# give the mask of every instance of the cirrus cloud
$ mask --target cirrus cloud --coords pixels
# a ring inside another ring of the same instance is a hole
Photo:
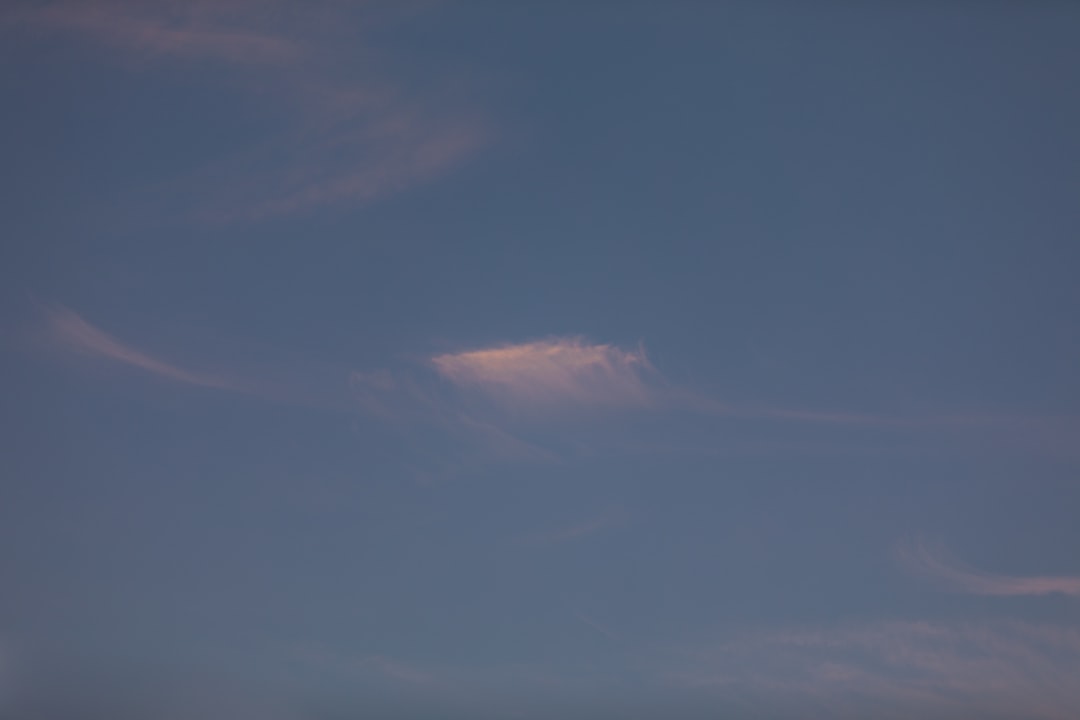
[[[125,344],[88,322],[78,314],[62,306],[54,306],[47,311],[49,329],[53,338],[75,351],[89,355],[101,357],[171,380],[192,385],[221,389],[230,388],[231,384],[218,377],[184,369]]]
[[[913,572],[933,579],[952,589],[977,595],[996,596],[1035,596],[1057,594],[1080,598],[1080,576],[1012,576],[988,573],[967,566],[951,556],[941,545],[930,543],[922,538],[916,538],[900,545],[897,552],[900,561]]]
[[[492,141],[493,125],[464,89],[470,83],[443,64],[418,73],[410,67],[424,63],[424,52],[410,54],[385,42],[400,21],[423,22],[422,4],[325,3],[297,4],[274,0],[44,0],[28,0],[0,8],[0,28],[86,39],[144,70],[179,69],[198,83],[215,84],[226,81],[248,100],[260,103],[260,122],[249,143],[203,157],[187,175],[160,179],[142,190],[137,206],[156,208],[155,215],[178,213],[212,223],[261,220],[322,209],[363,206],[436,180],[466,162]]]

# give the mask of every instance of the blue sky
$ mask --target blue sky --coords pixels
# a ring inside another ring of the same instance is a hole
[[[3,166],[0,450],[0,714],[10,718],[79,717],[324,720],[352,717],[1075,718],[1080,712],[1080,431],[1078,235],[1080,228],[1080,7],[1064,2],[625,2],[544,3],[231,0],[61,0],[7,3],[0,12]]]

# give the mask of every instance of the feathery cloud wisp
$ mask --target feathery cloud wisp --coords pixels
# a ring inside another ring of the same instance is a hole
[[[138,3],[98,0],[78,2],[54,2],[20,14],[24,20],[38,25],[73,31],[121,49],[163,56],[175,56],[191,58],[209,58],[247,65],[269,62],[279,63],[295,59],[300,49],[286,38],[260,31],[236,22],[237,11],[248,9],[241,3],[225,1],[210,4],[196,1],[185,4]]]
[[[513,405],[546,408],[564,405],[583,407],[620,407],[647,406],[657,398],[646,376],[652,369],[643,349],[627,351],[606,344],[591,344],[580,338],[554,338],[548,340],[500,346],[464,352],[438,355],[431,361],[438,373],[456,385],[477,390],[496,399]]]
[[[166,208],[193,193],[195,207],[178,210],[212,222],[263,219],[326,207],[363,205],[436,179],[470,157],[490,140],[490,126],[461,94],[458,79],[422,83],[406,80],[412,73],[391,71],[392,59],[367,41],[373,30],[409,13],[387,4],[321,3],[301,10],[282,0],[185,0],[181,2],[142,2],[138,0],[54,0],[0,11],[0,22],[18,27],[42,28],[83,37],[142,63],[149,59],[185,64],[202,73],[209,62],[230,72],[202,76],[214,82],[222,78],[263,98],[276,99],[277,113],[265,113],[270,140],[215,158],[165,193]],[[377,57],[342,73],[359,55]],[[359,27],[361,35],[338,33],[340,27]]]
[[[911,571],[934,579],[953,589],[973,594],[992,596],[1033,596],[1057,594],[1080,598],[1080,577],[1070,576],[1011,576],[986,573],[966,566],[949,555],[944,548],[929,543],[920,537],[900,545],[897,551],[899,559]]]
[[[174,381],[200,386],[223,389],[231,387],[229,383],[220,378],[183,369],[122,343],[88,322],[74,312],[61,306],[55,306],[48,310],[49,329],[54,337],[72,349],[84,353],[110,359]]]

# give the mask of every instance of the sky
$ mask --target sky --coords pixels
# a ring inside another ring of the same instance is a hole
[[[645,1],[11,0],[0,8],[0,384],[0,716],[13,719],[245,720],[653,718],[1069,720],[1080,716],[1080,242],[1080,5],[1070,2]]]

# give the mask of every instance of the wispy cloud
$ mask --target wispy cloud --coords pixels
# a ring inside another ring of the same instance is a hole
[[[1035,596],[1057,594],[1080,598],[1080,576],[1012,576],[988,573],[968,567],[955,558],[942,546],[918,537],[898,545],[897,554],[902,563],[912,572],[928,577],[954,590],[978,595],[997,596]]]
[[[430,362],[440,375],[457,387],[482,394],[516,410],[538,410],[598,408],[629,409],[691,413],[706,416],[754,421],[775,421],[811,424],[895,427],[918,426],[923,421],[862,413],[821,411],[780,407],[764,404],[735,404],[670,382],[651,363],[643,346],[627,349],[574,336],[556,336],[540,341],[501,344],[472,350],[435,355]]]
[[[595,517],[567,526],[526,536],[524,542],[530,545],[547,545],[560,544],[572,541],[600,532],[624,525],[630,521],[630,514],[625,508],[615,507]]]
[[[403,17],[423,18],[392,4],[332,3],[299,6],[277,0],[191,0],[183,3],[160,0],[56,0],[40,4],[28,3],[0,15],[7,23],[77,34],[144,63],[149,59],[185,64],[207,82],[229,81],[278,111],[262,114],[270,139],[207,162],[191,177],[176,179],[160,202],[195,204],[182,210],[208,221],[257,220],[324,207],[359,206],[433,180],[457,166],[491,140],[491,126],[461,92],[462,83],[443,66],[426,78],[395,70],[397,56],[376,49],[370,37]]]
[[[234,63],[251,64],[270,62],[279,63],[297,59],[300,49],[288,39],[246,27],[240,12],[251,9],[253,4],[228,0],[213,3],[196,0],[187,3],[113,0],[82,0],[77,2],[60,1],[24,7],[14,16],[26,22],[79,33],[123,50],[162,56],[178,56],[188,58],[210,58]]]
[[[622,636],[604,624],[596,620],[592,617],[579,610],[574,610],[574,617],[587,626],[607,639],[614,642],[624,642]]]
[[[121,342],[87,321],[74,312],[61,306],[54,306],[47,310],[49,329],[54,338],[72,350],[89,355],[106,358],[176,382],[219,389],[231,388],[231,384],[219,377],[187,370],[155,357]]]
[[[429,106],[414,108],[389,107],[374,111],[359,111],[349,119],[338,122],[330,132],[335,135],[332,142],[297,139],[297,148],[290,172],[260,183],[242,182],[237,189],[227,193],[241,210],[233,211],[222,205],[210,211],[225,219],[238,218],[262,219],[311,209],[352,203],[365,204],[439,177],[487,143],[489,130],[483,120],[468,114]]]
[[[650,382],[651,366],[643,348],[627,351],[607,344],[592,344],[580,338],[553,338],[547,340],[518,344],[511,344],[435,356],[431,361],[439,374],[460,387],[475,390],[507,403],[520,407],[547,408],[562,406],[591,407],[620,407],[647,406],[657,398]]]
[[[384,678],[418,687],[434,687],[441,684],[432,672],[421,669],[407,662],[380,654],[361,656],[353,656],[340,653],[323,646],[300,648],[296,653],[298,659],[321,670],[358,678]]]
[[[379,655],[375,655],[364,659],[366,664],[378,669],[384,675],[395,680],[425,687],[433,685],[435,681],[431,674],[397,660],[392,659]]]
[[[1073,627],[1010,622],[948,623],[913,621],[889,621],[802,630],[753,633],[708,648],[689,651],[684,666],[662,674],[668,684],[686,691],[715,694],[717,699],[739,699],[759,712],[772,706],[777,717],[1012,717],[1064,720],[1080,716],[1080,687],[1074,681],[1080,674],[1080,631]]]
[[[231,359],[213,371],[195,370],[117,338],[66,307],[54,305],[43,312],[50,335],[69,350],[109,359],[176,382],[235,391],[279,403],[351,413],[386,426],[406,448],[423,442],[424,452],[411,454],[417,476],[429,480],[504,463],[534,462],[549,463],[603,454],[650,453],[723,455],[732,453],[785,452],[808,453],[850,451],[854,447],[839,445],[837,437],[774,438],[774,423],[823,428],[838,426],[873,427],[877,434],[872,452],[890,449],[880,443],[917,442],[914,432],[971,432],[970,427],[932,419],[895,421],[885,416],[778,409],[774,406],[731,405],[667,379],[650,361],[642,347],[629,349],[570,336],[433,355],[419,362],[395,362],[383,370],[361,371],[283,353],[280,349],[239,347],[216,338],[217,357]],[[978,573],[927,554],[922,548],[922,569],[952,580],[953,584],[988,594],[1033,594],[1050,592],[1080,595],[1074,578],[1007,578]],[[535,542],[563,542],[620,523],[623,519],[607,516],[547,533]],[[985,430],[1003,432],[997,423]],[[862,439],[854,449],[867,450]],[[246,358],[243,368],[236,358]]]

